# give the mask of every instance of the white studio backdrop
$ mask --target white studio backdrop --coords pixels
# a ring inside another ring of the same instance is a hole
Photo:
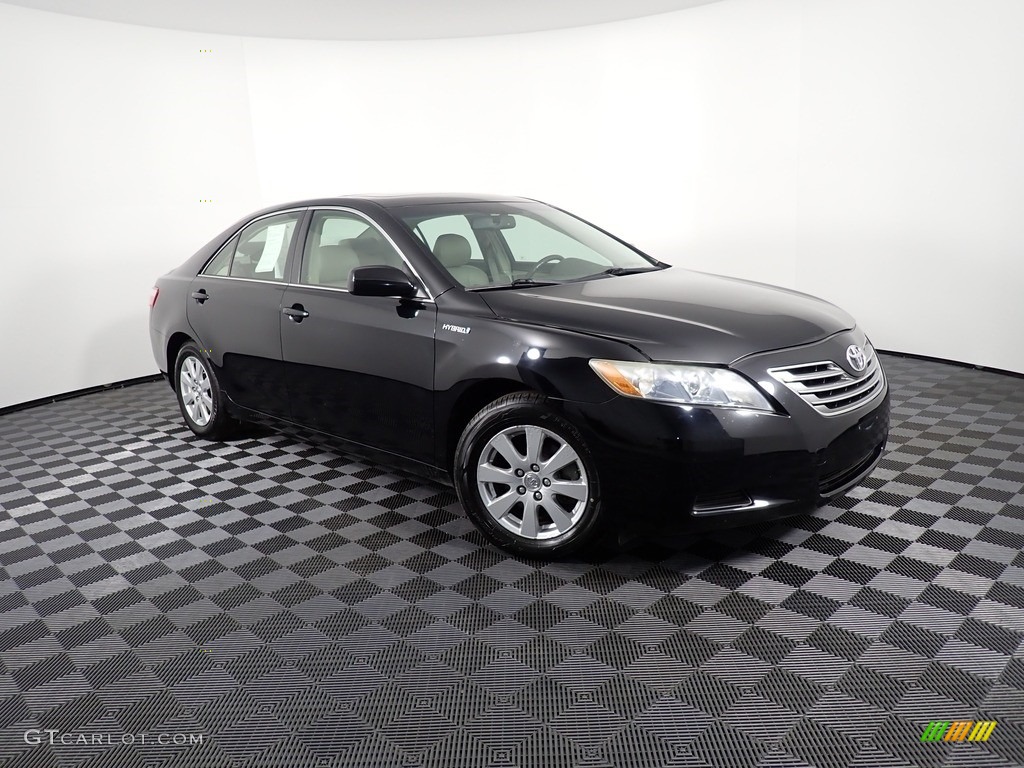
[[[242,42],[75,18],[0,4],[0,229],[3,245],[0,254],[0,407],[157,372],[149,348],[147,299],[154,277],[169,270],[243,212],[261,205],[251,133]],[[216,43],[217,55],[206,59],[198,51]]]
[[[151,283],[235,219],[263,205],[319,195],[407,191],[499,192],[539,198],[581,214],[670,263],[793,287],[834,301],[855,314],[880,347],[1024,372],[1024,259],[1024,143],[1024,4],[1014,0],[729,0],[680,12],[569,30],[458,40],[371,42],[325,42],[240,38],[165,31],[76,18],[0,5],[0,140],[4,155],[0,189],[0,226],[7,237],[0,288],[0,406],[152,373],[145,302]]]

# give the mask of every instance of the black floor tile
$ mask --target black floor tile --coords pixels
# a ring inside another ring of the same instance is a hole
[[[105,392],[0,416],[0,765],[75,768],[134,766],[237,768],[253,766],[803,766],[1011,766],[1024,764],[1024,392],[1019,378],[885,355],[893,402],[893,432],[888,451],[870,481],[812,515],[743,532],[695,539],[676,546],[654,541],[573,561],[549,564],[521,561],[485,545],[466,522],[452,490],[276,433],[261,432],[225,445],[198,440],[184,429],[171,393],[162,382]],[[985,743],[920,742],[932,721],[997,721]],[[44,729],[56,729],[69,743],[46,744]],[[155,744],[157,736],[193,739],[193,743]],[[40,745],[27,743],[26,734],[43,733]]]

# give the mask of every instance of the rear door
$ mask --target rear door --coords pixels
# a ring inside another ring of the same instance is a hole
[[[241,406],[280,417],[288,416],[288,399],[284,379],[280,331],[281,307],[287,279],[290,253],[294,250],[295,236],[303,209],[264,216],[251,222],[223,247],[191,284],[187,312],[188,320],[228,397]]]
[[[388,263],[413,274],[392,241],[366,216],[350,209],[325,209],[312,211],[296,282],[286,288],[281,309],[281,335],[293,420],[343,438],[428,463],[433,461],[433,393],[435,305],[426,292],[418,299],[354,296],[347,291],[349,273],[354,267]]]

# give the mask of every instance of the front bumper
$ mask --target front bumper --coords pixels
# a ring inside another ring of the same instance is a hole
[[[880,460],[889,431],[889,386],[883,381],[883,389],[860,407],[838,416],[823,416],[790,392],[776,390],[777,414],[731,409],[669,405],[622,397],[601,404],[565,403],[566,415],[582,430],[598,464],[602,497],[626,525],[663,530],[669,528],[705,529],[738,525],[807,512],[863,482]],[[758,357],[734,367],[757,381],[758,371],[770,369],[779,356],[794,355],[793,349]],[[850,338],[845,334],[831,343],[844,349]],[[799,352],[813,359],[824,352],[818,348]]]

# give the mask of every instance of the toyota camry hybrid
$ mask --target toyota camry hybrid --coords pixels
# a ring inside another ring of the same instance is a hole
[[[885,374],[867,337],[847,313],[822,300],[786,289],[698,272],[664,263],[563,210],[527,199],[468,195],[421,195],[324,198],[268,208],[234,224],[176,269],[158,279],[151,296],[151,341],[156,359],[175,392],[185,423],[197,436],[224,438],[242,421],[259,421],[322,433],[375,459],[399,463],[451,481],[468,515],[492,542],[520,556],[552,557],[577,551],[606,530],[694,529],[758,521],[808,511],[860,483],[877,464],[888,436],[889,398]]]

